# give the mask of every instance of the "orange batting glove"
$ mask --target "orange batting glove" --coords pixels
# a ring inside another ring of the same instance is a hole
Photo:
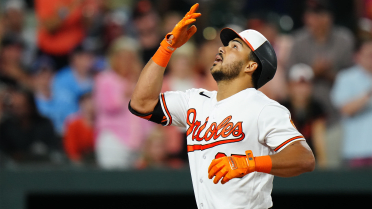
[[[172,32],[168,33],[165,37],[166,40],[169,40],[170,43],[164,40],[161,44],[165,44],[166,47],[170,46],[170,48],[178,48],[180,47],[187,42],[192,35],[194,35],[197,30],[196,26],[192,25],[188,30],[188,25],[189,25],[195,22],[197,17],[200,17],[201,15],[200,13],[196,13],[194,12],[198,9],[199,5],[197,2],[196,4],[192,6],[190,10],[180,22],[176,25],[172,31]],[[174,38],[170,39],[172,35],[173,37]]]
[[[238,157],[235,156],[223,157],[213,160],[210,165],[208,170],[208,174],[209,179],[212,179],[214,175],[215,177],[213,181],[216,185],[222,177],[221,183],[224,184],[230,180],[234,178],[240,178],[250,173],[255,171],[269,173],[271,169],[272,165],[270,156],[266,156],[254,157],[252,151],[246,151],[246,156]]]
[[[180,47],[188,41],[192,35],[194,35],[197,30],[196,26],[192,25],[188,30],[188,26],[196,21],[196,18],[202,15],[199,13],[195,13],[199,6],[198,2],[197,4],[193,5],[190,10],[185,16],[174,28],[171,32],[167,34],[163,40],[160,45],[161,45],[158,50],[152,58],[154,62],[163,67],[166,67],[172,54],[175,50],[175,49]]]

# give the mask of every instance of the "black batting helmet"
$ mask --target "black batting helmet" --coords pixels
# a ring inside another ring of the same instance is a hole
[[[224,46],[227,46],[231,40],[235,38],[239,38],[243,40],[249,47],[259,60],[261,68],[261,73],[258,77],[258,80],[256,81],[257,89],[264,85],[273,78],[276,72],[277,66],[277,60],[275,52],[272,46],[266,38],[262,34],[255,30],[249,29],[243,31],[239,33],[230,28],[223,28],[220,34],[220,38]]]

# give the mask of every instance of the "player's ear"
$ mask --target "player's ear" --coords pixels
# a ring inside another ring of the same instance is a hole
[[[248,61],[248,62],[244,70],[246,73],[252,73],[257,69],[258,65],[258,63],[253,61]]]

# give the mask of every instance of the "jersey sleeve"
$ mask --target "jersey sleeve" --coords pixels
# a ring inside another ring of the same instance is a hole
[[[280,152],[282,150],[288,145],[295,141],[305,140],[301,133],[297,130],[291,119],[290,112],[284,107],[280,105],[267,105],[262,109],[258,119],[259,142],[266,145],[276,152]]]
[[[130,103],[128,107],[131,113],[136,115],[140,117],[156,123],[161,124],[164,126],[168,126],[172,125],[182,127],[186,127],[186,119],[187,115],[188,103],[190,95],[190,90],[185,92],[179,91],[170,91],[163,93],[159,94],[159,101],[155,107],[153,112],[145,114],[142,114],[137,112],[131,108]]]

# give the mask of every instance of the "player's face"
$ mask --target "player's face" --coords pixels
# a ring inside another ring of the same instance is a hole
[[[212,75],[217,82],[221,81],[225,81],[232,80],[238,77],[242,73],[246,63],[247,63],[250,51],[249,47],[240,38],[236,38],[231,40],[227,46],[221,47],[219,48],[219,52],[216,56],[214,63],[210,70]]]

